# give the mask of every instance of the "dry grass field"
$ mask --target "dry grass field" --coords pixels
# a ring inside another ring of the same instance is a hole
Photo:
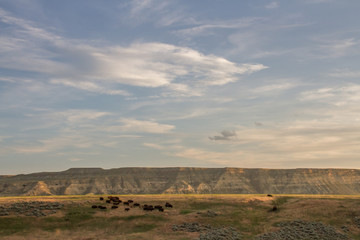
[[[90,196],[57,196],[35,197],[0,197],[0,209],[10,209],[15,203],[32,202],[57,202],[63,205],[61,209],[55,211],[50,214],[48,210],[42,211],[48,215],[39,217],[9,211],[8,215],[0,216],[0,239],[9,240],[32,239],[79,239],[83,240],[110,239],[134,239],[138,240],[145,239],[175,239],[182,240],[199,238],[199,232],[173,231],[173,225],[180,225],[184,223],[198,223],[202,226],[210,226],[214,228],[232,227],[241,234],[242,239],[253,239],[257,235],[278,230],[278,223],[300,219],[305,221],[320,222],[332,226],[340,233],[346,234],[350,239],[360,239],[360,196],[296,195],[275,195],[271,198],[264,195],[115,195],[126,201],[130,199],[141,204],[163,205],[167,202],[173,204],[173,208],[165,208],[164,212],[156,211],[146,211],[137,207],[130,207],[130,211],[124,211],[124,206],[120,204],[118,209],[110,209],[111,205],[99,200],[99,196],[88,195]],[[107,210],[93,209],[91,205],[100,205],[107,206]],[[277,211],[271,211],[274,205],[278,207]]]

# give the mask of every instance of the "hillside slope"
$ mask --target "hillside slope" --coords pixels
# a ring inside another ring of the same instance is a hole
[[[204,193],[225,194],[263,194],[267,193],[278,194],[360,194],[360,170],[350,169],[255,169],[233,168],[187,168],[179,167],[177,168],[122,168],[105,170],[100,168],[75,168],[60,172],[47,172],[10,176],[0,176],[0,196],[35,195],[67,195],[100,194],[176,194],[187,193],[200,194]]]

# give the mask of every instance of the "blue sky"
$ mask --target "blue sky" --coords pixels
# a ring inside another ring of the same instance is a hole
[[[360,168],[360,33],[359,0],[321,0],[267,1],[263,0],[233,1],[174,1],[147,0],[119,1],[94,1],[0,0],[0,174],[12,174],[45,171],[58,171],[73,167],[94,167],[111,168],[139,166],[158,167],[181,166],[204,167],[288,168]]]

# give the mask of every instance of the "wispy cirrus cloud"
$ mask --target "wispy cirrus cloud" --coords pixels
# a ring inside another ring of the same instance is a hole
[[[288,90],[293,88],[299,86],[299,84],[296,80],[290,79],[281,79],[283,80],[278,80],[274,83],[270,84],[264,84],[263,86],[257,87],[250,91],[256,94],[270,94],[279,93],[279,92]]]
[[[51,78],[50,83],[55,84],[73,87],[79,89],[91,92],[102,94],[115,95],[130,96],[131,94],[124,90],[120,90],[114,89],[110,86],[107,87],[103,86],[98,86],[100,85],[93,82],[87,81],[76,81],[68,79],[52,79]]]
[[[338,78],[360,78],[360,71],[355,71],[347,69],[338,69],[336,70],[329,73],[328,72],[328,76]]]
[[[326,58],[327,57],[341,57],[347,55],[352,54],[356,52],[359,53],[358,47],[360,46],[360,40],[352,37],[351,38],[347,38],[331,40],[325,39],[319,39],[319,45],[320,49],[319,50],[323,52]],[[354,52],[355,47],[357,50]]]
[[[283,168],[307,166],[320,167],[325,163],[329,167],[337,167],[338,159],[346,159],[350,162],[356,162],[360,156],[356,150],[360,142],[356,134],[360,129],[357,123],[356,119],[348,121],[350,116],[339,117],[337,112],[333,112],[333,118],[329,118],[318,120],[301,120],[285,123],[281,126],[265,126],[252,128],[250,127],[237,127],[236,132],[237,138],[233,141],[210,141],[214,144],[221,144],[223,148],[216,150],[213,146],[211,149],[206,147],[202,148],[189,146],[184,146],[171,149],[170,146],[166,151],[168,155],[204,162],[210,162],[218,164],[221,166],[227,165],[243,167],[266,167],[273,166]],[[221,135],[220,138],[227,138]]]
[[[354,104],[360,104],[360,85],[356,84],[348,84],[344,86],[332,87],[323,88],[307,91],[300,94],[300,99],[304,101],[316,101],[331,104],[329,105],[344,106]]]
[[[275,1],[271,2],[269,4],[265,5],[265,8],[270,9],[274,9],[279,7],[279,3]]]
[[[201,96],[205,86],[223,85],[232,82],[238,81],[240,76],[252,73],[267,68],[261,64],[238,64],[221,57],[210,54],[206,55],[191,48],[156,42],[138,42],[125,46],[108,46],[92,44],[85,41],[67,39],[35,26],[32,22],[17,18],[2,10],[0,14],[1,21],[12,26],[7,34],[2,37],[2,42],[9,43],[0,46],[0,52],[5,52],[5,57],[0,59],[0,66],[4,68],[37,72],[45,75],[51,79],[50,83],[102,94],[128,96],[132,94],[121,88],[125,86],[131,86],[164,89],[163,97],[168,92],[177,93],[177,96]],[[18,44],[12,44],[15,37]]]
[[[161,124],[157,122],[153,121],[144,120],[140,120],[128,118],[124,118],[119,121],[123,124],[118,128],[122,131],[125,132],[136,132],[145,133],[162,134],[171,132],[175,127],[175,126],[167,124]]]
[[[154,149],[161,150],[165,149],[165,147],[161,145],[153,143],[144,143],[143,145],[147,147],[153,148]]]
[[[195,36],[211,34],[213,30],[227,29],[231,29],[233,30],[247,28],[261,23],[265,21],[266,19],[267,18],[259,17],[248,17],[250,18],[245,18],[237,19],[222,21],[197,21],[192,24],[193,26],[174,31],[174,34],[182,36]]]
[[[181,24],[188,23],[193,21],[192,19],[186,12],[182,7],[182,5],[177,4],[177,1],[146,0],[132,0],[124,4],[119,5],[120,9],[126,9],[128,13],[123,16],[124,21],[132,20],[130,24],[146,24],[150,22],[156,25],[163,26],[168,26],[181,23]]]
[[[160,123],[154,120],[140,120],[132,118],[119,118],[118,114],[108,112],[85,109],[73,109],[62,111],[54,111],[46,109],[39,109],[36,113],[26,114],[27,122],[29,123],[36,120],[36,124],[31,124],[31,127],[25,126],[20,128],[24,139],[35,130],[40,131],[45,128],[47,132],[37,137],[32,137],[30,141],[26,141],[15,136],[12,139],[12,143],[6,148],[19,154],[36,154],[62,151],[66,152],[70,152],[87,149],[92,152],[99,148],[108,148],[113,149],[121,143],[125,139],[135,141],[142,138],[147,134],[155,134],[159,135],[171,133],[176,127],[169,124]],[[6,138],[0,136],[0,140]]]

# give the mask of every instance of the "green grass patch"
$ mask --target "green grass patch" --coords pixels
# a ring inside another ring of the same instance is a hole
[[[239,204],[230,203],[226,202],[218,202],[200,201],[196,201],[189,203],[189,207],[194,210],[204,210],[216,208],[226,206],[234,207],[235,206],[239,206]]]
[[[31,218],[23,217],[1,217],[0,220],[0,235],[4,236],[5,235],[10,235],[16,233],[20,233],[24,232],[29,231],[31,230],[33,226]]]
[[[132,216],[118,217],[119,220],[128,221],[130,221],[142,219],[145,219],[157,221],[163,221],[166,219],[162,216],[152,215],[130,215]]]
[[[70,226],[76,227],[79,225],[83,225],[83,223],[90,220],[94,218],[93,214],[94,215],[96,211],[88,207],[84,207],[80,206],[82,207],[74,207],[67,209],[66,213],[64,217],[65,222],[68,222],[67,226],[68,225],[72,225]]]
[[[136,233],[147,232],[152,230],[158,226],[156,224],[140,223],[138,224],[137,224],[130,228],[130,230],[132,233]]]
[[[182,209],[181,211],[180,209],[180,214],[184,215],[194,212],[192,210],[188,209]]]

